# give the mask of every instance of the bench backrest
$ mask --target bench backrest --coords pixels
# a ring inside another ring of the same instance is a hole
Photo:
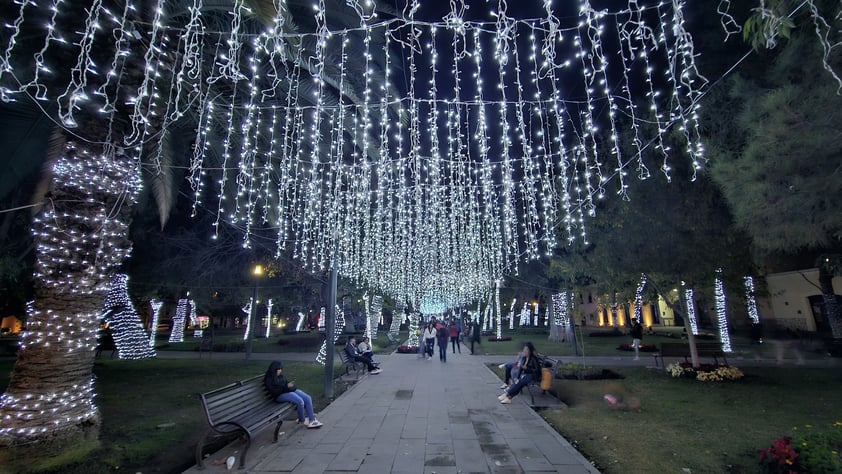
[[[344,349],[337,349],[336,352],[339,356],[342,363],[344,364],[349,363],[350,359],[347,353]]]
[[[204,409],[206,418],[210,426],[214,426],[222,422],[244,418],[248,413],[258,410],[267,405],[277,405],[271,397],[263,383],[263,374],[252,378],[236,382],[227,386],[208,392],[199,395]]]

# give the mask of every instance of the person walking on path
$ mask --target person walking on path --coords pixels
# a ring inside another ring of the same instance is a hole
[[[449,328],[449,334],[453,353],[455,354],[458,347],[458,351],[461,355],[461,345],[459,340],[460,334],[460,330],[458,325],[456,321],[452,321]]]
[[[424,331],[424,340],[426,351],[427,356],[427,360],[431,360],[433,355],[433,349],[437,333],[433,322],[431,320]]]
[[[524,386],[534,380],[541,381],[541,369],[539,361],[535,355],[535,350],[534,345],[530,342],[526,342],[523,348],[521,356],[523,360],[520,369],[520,374],[516,382],[502,393],[498,398],[502,404],[510,404],[513,397],[520,393]]]
[[[474,353],[474,344],[481,345],[481,332],[479,322],[475,320],[471,325],[470,337],[471,339],[471,347],[470,347],[472,356]]]
[[[292,403],[296,406],[298,413],[298,422],[311,429],[321,427],[322,423],[315,418],[312,402],[312,398],[302,390],[296,388],[294,381],[288,381],[283,374],[283,364],[279,361],[272,361],[264,377],[264,384],[275,401],[280,403],[285,402]]]
[[[446,363],[446,351],[448,344],[449,330],[446,324],[442,324],[437,330],[436,337],[439,350],[439,357],[441,362]]]
[[[632,346],[635,352],[634,360],[639,360],[639,353],[641,342],[643,335],[643,330],[642,326],[639,321],[635,320],[630,332],[633,339]]]

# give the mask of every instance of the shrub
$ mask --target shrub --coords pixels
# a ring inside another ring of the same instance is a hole
[[[692,365],[686,362],[669,364],[665,369],[672,377],[690,377],[695,378],[700,381],[711,382],[715,382],[727,380],[737,380],[745,376],[740,369],[720,364],[702,364],[697,368],[692,367]]]
[[[798,458],[798,454],[793,447],[791,443],[791,437],[786,436],[781,438],[775,439],[769,448],[759,450],[760,456],[761,472],[766,473],[794,473],[795,464]]]

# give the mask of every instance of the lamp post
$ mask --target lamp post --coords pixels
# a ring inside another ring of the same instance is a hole
[[[263,266],[259,264],[255,264],[251,273],[254,278],[254,284],[252,300],[249,316],[248,329],[245,360],[249,360],[251,358],[252,348],[253,347],[254,329],[257,311],[257,302],[258,290],[260,278],[264,272]]]

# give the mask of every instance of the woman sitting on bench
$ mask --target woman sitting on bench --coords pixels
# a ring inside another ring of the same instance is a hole
[[[518,379],[513,385],[505,390],[498,398],[502,404],[510,404],[513,397],[520,393],[523,387],[533,381],[540,381],[541,377],[541,369],[540,362],[535,355],[536,351],[534,345],[530,342],[526,342],[522,350],[520,372]]]
[[[272,361],[264,377],[264,384],[272,397],[279,403],[286,402],[292,403],[297,407],[298,415],[298,422],[305,425],[308,428],[318,428],[323,425],[315,417],[311,397],[303,391],[296,388],[294,381],[288,381],[283,374],[283,364],[279,361]],[[308,416],[305,418],[305,408]]]

